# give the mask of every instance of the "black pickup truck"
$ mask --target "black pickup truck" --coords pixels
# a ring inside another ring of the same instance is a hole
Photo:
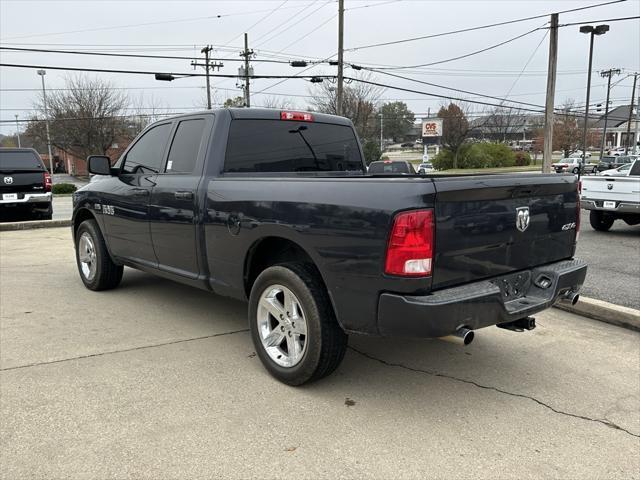
[[[99,176],[74,194],[73,234],[80,277],[88,289],[99,290],[117,287],[126,265],[219,294],[249,301],[249,325],[257,353],[272,376],[295,386],[327,375],[341,363],[350,333],[384,336],[447,337],[468,344],[475,330],[495,324],[513,330],[531,329],[535,324],[531,316],[561,300],[575,302],[586,275],[586,264],[574,258],[579,226],[578,185],[574,175],[475,175],[471,176],[367,174],[359,142],[350,120],[325,114],[254,109],[222,109],[159,121],[142,132],[113,167],[107,157],[89,156],[89,171]]]
[[[52,179],[37,151],[30,148],[0,148],[0,221],[15,220],[25,217],[46,220],[52,218]]]

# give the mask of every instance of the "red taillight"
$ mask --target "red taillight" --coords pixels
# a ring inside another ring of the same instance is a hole
[[[50,192],[52,188],[52,180],[51,176],[48,172],[44,172],[44,184],[45,190],[46,192]]]
[[[285,111],[281,111],[281,120],[303,121],[308,122],[313,122],[314,120],[313,115],[309,113],[301,112]]]
[[[385,274],[413,277],[429,276],[432,272],[432,263],[434,236],[434,220],[433,209],[402,212],[396,215],[387,247]]]

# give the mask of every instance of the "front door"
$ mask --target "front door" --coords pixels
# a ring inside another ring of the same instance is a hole
[[[120,167],[120,172],[110,193],[105,194],[102,209],[106,234],[113,255],[147,265],[158,265],[151,241],[149,222],[149,204],[151,192],[162,164],[171,130],[171,121],[154,126],[145,132],[126,153]]]
[[[213,116],[206,115],[181,119],[178,124],[170,144],[166,163],[160,173],[155,178],[149,207],[151,238],[160,269],[195,279],[200,272],[198,260],[197,230],[198,204],[197,192],[202,176],[206,148]]]

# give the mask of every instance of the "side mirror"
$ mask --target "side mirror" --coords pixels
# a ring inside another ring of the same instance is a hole
[[[112,175],[111,163],[110,158],[106,156],[100,155],[93,155],[88,157],[87,162],[87,167],[89,172],[93,174],[100,175]]]

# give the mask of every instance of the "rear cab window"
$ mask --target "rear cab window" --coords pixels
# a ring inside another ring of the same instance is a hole
[[[40,171],[44,171],[45,169],[42,161],[36,153],[32,151],[27,151],[5,150],[0,149],[0,170],[5,171],[25,170]]]
[[[205,119],[198,119],[180,120],[170,148],[165,171],[166,173],[183,174],[189,174],[193,173],[195,168],[202,141],[205,124]]]
[[[235,119],[231,122],[227,146],[224,171],[228,173],[261,172],[279,172],[283,173],[306,172],[331,172],[348,171],[365,172],[358,142],[351,126],[317,122],[289,121],[265,119]]]

